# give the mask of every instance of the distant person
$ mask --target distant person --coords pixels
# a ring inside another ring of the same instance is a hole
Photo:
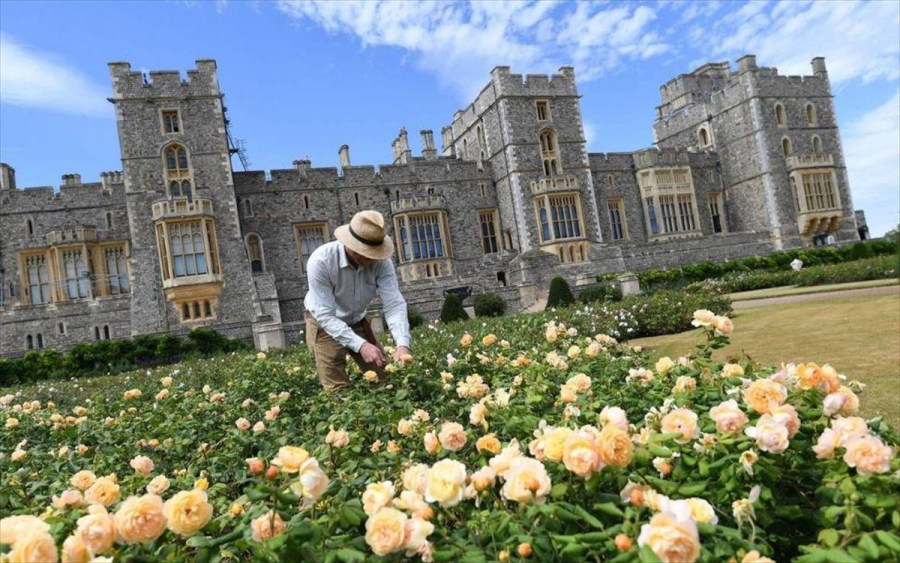
[[[323,387],[332,391],[351,387],[346,367],[346,354],[350,354],[363,372],[374,371],[382,382],[385,378],[385,356],[366,318],[366,310],[377,292],[382,301],[387,324],[397,345],[393,360],[398,361],[409,353],[410,333],[406,302],[400,292],[397,278],[391,258],[394,248],[391,238],[385,234],[384,219],[381,213],[370,209],[356,214],[349,224],[338,227],[335,232],[335,241],[322,245],[311,254],[307,263],[308,291],[304,300],[306,324],[306,342],[315,359],[318,377]]]

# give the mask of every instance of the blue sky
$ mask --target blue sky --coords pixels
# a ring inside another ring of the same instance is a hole
[[[110,91],[107,62],[128,60],[135,70],[188,70],[198,58],[216,58],[235,137],[245,139],[253,169],[289,168],[294,158],[310,157],[314,166],[336,166],[338,146],[350,144],[352,164],[384,164],[391,160],[390,144],[402,125],[408,129],[414,154],[420,150],[419,129],[433,129],[439,145],[440,130],[488,81],[491,67],[508,64],[515,73],[551,73],[565,64],[576,67],[589,151],[627,151],[650,146],[659,85],[708,61],[735,60],[744,53],[755,53],[761,66],[776,66],[782,74],[810,74],[809,60],[824,55],[831,79],[855,206],[866,210],[872,234],[879,235],[898,224],[900,199],[900,3],[891,1],[861,2],[695,2],[602,3],[508,2],[450,3],[169,1],[165,2],[48,2],[3,0],[0,4],[0,159],[16,168],[19,186],[59,185],[61,174],[79,172],[84,181],[98,181],[100,171],[121,169]]]

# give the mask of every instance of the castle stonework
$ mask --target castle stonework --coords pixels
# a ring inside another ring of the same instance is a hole
[[[565,66],[554,76],[512,74],[507,66],[495,68],[485,89],[442,130],[440,154],[430,130],[421,131],[422,156],[412,156],[405,128],[392,143],[393,163],[379,167],[351,165],[349,146],[338,149],[340,168],[313,168],[308,160],[296,160],[288,170],[233,172],[227,126],[215,61],[200,60],[184,81],[178,72],[134,73],[128,63],[110,63],[123,170],[101,173],[101,182],[83,183],[79,174],[64,174],[62,187],[17,188],[14,168],[0,163],[0,357],[46,348],[64,350],[79,342],[167,333],[181,335],[196,327],[208,327],[266,349],[302,341],[306,259],[359,209],[380,210],[398,247],[394,259],[409,306],[432,318],[439,312],[445,289],[469,288],[472,293],[495,292],[515,311],[530,307],[545,294],[551,278],[560,274],[576,286],[591,282],[597,275],[761,255],[783,249],[859,239],[824,58],[812,59],[813,76],[780,77],[776,69],[758,67],[750,54],[733,71],[728,62],[707,64],[662,86],[654,129],[655,147],[627,153],[587,153],[574,69]]]

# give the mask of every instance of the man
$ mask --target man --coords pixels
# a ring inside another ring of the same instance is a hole
[[[337,390],[352,386],[346,370],[346,353],[350,354],[363,372],[374,371],[380,380],[384,380],[385,357],[365,316],[367,308],[377,292],[381,299],[387,323],[397,345],[393,360],[398,361],[409,353],[410,336],[406,302],[401,294],[391,257],[394,250],[393,241],[385,233],[383,216],[377,211],[368,210],[357,213],[349,224],[338,227],[335,232],[335,241],[322,245],[311,254],[307,262],[308,292],[304,301],[306,312],[306,342],[315,359],[318,378],[326,389]]]

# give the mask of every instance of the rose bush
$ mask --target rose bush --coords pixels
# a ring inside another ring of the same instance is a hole
[[[301,349],[230,355],[127,375],[92,394],[81,393],[78,382],[0,397],[0,473],[0,558],[16,561],[127,561],[365,561],[412,559],[426,561],[737,561],[880,561],[900,558],[900,465],[897,432],[881,421],[856,417],[862,385],[844,378],[836,369],[809,362],[767,368],[739,355],[724,365],[711,361],[712,351],[726,346],[733,325],[715,311],[698,311],[694,319],[707,335],[691,355],[657,362],[623,342],[622,320],[611,323],[584,307],[417,329],[414,361],[391,365],[388,383],[368,383],[355,372],[355,387],[339,396],[321,391],[309,355]]]

